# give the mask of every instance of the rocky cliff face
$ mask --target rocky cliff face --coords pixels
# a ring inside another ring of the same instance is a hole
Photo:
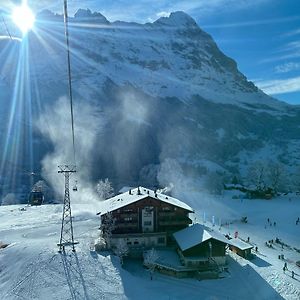
[[[88,116],[83,116],[84,107],[88,105],[96,111],[92,118],[94,132],[90,132],[93,146],[89,150],[90,179],[109,177],[116,183],[134,184],[139,182],[150,185],[157,184],[157,176],[164,165],[174,161],[183,174],[197,178],[217,170],[231,174],[244,173],[250,161],[271,159],[282,162],[291,168],[298,164],[297,152],[300,147],[299,139],[299,108],[290,106],[263,93],[238,70],[236,62],[222,53],[210,35],[201,30],[193,19],[183,12],[175,12],[152,23],[140,24],[117,21],[110,23],[102,14],[80,9],[70,21],[70,31],[72,55],[73,86],[75,97],[75,126],[80,134],[84,131],[81,127]],[[0,66],[1,104],[16,123],[9,132],[9,117],[1,123],[4,133],[1,147],[5,147],[7,134],[18,133],[22,127],[23,150],[17,154],[18,164],[24,164],[28,159],[31,140],[25,139],[32,126],[32,121],[56,112],[61,108],[55,106],[59,97],[67,94],[66,55],[64,44],[63,17],[44,10],[39,16],[35,31],[28,36],[27,42],[1,40]],[[58,151],[50,134],[44,134],[46,130],[37,130],[33,136],[34,144],[33,159],[37,168],[44,154]],[[21,91],[15,89],[20,71],[26,79]],[[77,147],[84,150],[85,144],[82,139],[77,141]],[[52,120],[47,118],[52,131]],[[13,108],[19,112],[11,115]],[[24,62],[24,50],[27,56]],[[81,160],[82,165],[87,161]]]

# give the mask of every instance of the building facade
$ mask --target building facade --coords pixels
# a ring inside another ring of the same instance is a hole
[[[189,226],[192,222],[188,215],[194,211],[188,205],[172,197],[158,193],[152,190],[146,189],[142,187],[138,187],[122,194],[114,197],[103,202],[103,212],[98,213],[101,217],[101,229],[104,235],[109,241],[111,247],[116,246],[120,240],[126,241],[129,248],[145,248],[161,246],[165,246],[171,242],[171,237],[173,233]]]
[[[217,269],[222,266],[226,265],[226,249],[228,244],[228,240],[221,234],[212,230],[207,227],[200,224],[195,224],[178,232],[174,233],[174,237],[178,246],[177,250],[181,261],[183,265],[189,268],[193,268],[199,270],[204,270]]]

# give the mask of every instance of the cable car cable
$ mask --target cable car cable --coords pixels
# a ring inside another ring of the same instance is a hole
[[[73,156],[75,167],[76,165],[76,160],[75,141],[74,122],[73,102],[72,83],[71,65],[70,56],[70,47],[69,38],[68,19],[68,9],[67,0],[64,0],[64,14],[65,34],[67,50],[67,57],[68,77],[68,86],[69,92],[70,106],[71,118],[72,136],[73,152]]]

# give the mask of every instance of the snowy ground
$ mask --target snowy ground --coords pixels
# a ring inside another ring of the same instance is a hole
[[[229,260],[229,272],[223,279],[198,281],[193,279],[177,279],[156,273],[152,282],[147,271],[141,267],[140,262],[126,262],[124,268],[120,267],[118,259],[108,253],[94,253],[89,251],[89,244],[98,234],[99,221],[95,213],[99,210],[91,205],[77,204],[73,206],[75,235],[79,243],[76,253],[58,254],[56,244],[59,238],[60,224],[62,209],[61,205],[47,205],[40,207],[26,207],[26,211],[20,211],[21,206],[0,206],[0,241],[11,244],[7,248],[0,250],[0,299],[124,299],[246,299],[300,299],[300,268],[295,265],[296,260],[300,260],[300,254],[294,248],[300,249],[300,224],[296,227],[295,222],[300,213],[300,196],[285,196],[270,201],[264,200],[233,200],[230,195],[217,199],[211,196],[204,196],[198,193],[190,193],[189,195],[183,194],[183,199],[196,210],[196,220],[202,222],[205,213],[206,225],[211,226],[212,214],[216,224],[228,222],[233,222],[228,226],[222,226],[221,231],[233,235],[235,231],[239,231],[239,236],[245,239],[249,236],[253,245],[258,247],[257,257],[249,262],[230,253]],[[277,238],[290,246],[283,249],[276,243],[272,249],[265,246],[265,241]],[[278,259],[278,254],[284,254],[289,270],[284,274],[282,269],[284,261]],[[247,216],[249,221],[247,224],[239,222],[240,216]],[[267,218],[276,223],[276,227],[267,225]],[[291,269],[296,273],[295,278],[291,279]],[[219,230],[217,224],[214,229]]]

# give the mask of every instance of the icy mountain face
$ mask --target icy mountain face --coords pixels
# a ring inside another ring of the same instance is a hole
[[[183,173],[196,178],[207,173],[210,169],[225,171],[235,174],[243,171],[252,161],[271,159],[293,166],[298,164],[299,135],[299,109],[276,100],[263,93],[238,70],[235,61],[223,54],[209,35],[200,29],[194,20],[184,12],[175,12],[152,23],[140,24],[119,21],[111,23],[100,13],[93,13],[89,10],[79,10],[70,21],[70,36],[73,84],[75,99],[75,125],[79,135],[89,129],[81,127],[89,122],[100,129],[90,132],[94,145],[91,149],[91,169],[89,179],[109,177],[114,183],[132,185],[138,183],[150,186],[157,183],[157,176],[161,169],[170,171],[174,160]],[[17,94],[17,98],[25,105],[30,100],[33,119],[59,112],[58,98],[67,94],[66,53],[64,46],[64,36],[63,17],[44,10],[39,16],[35,32],[28,36],[28,60],[30,85],[26,93]],[[5,86],[8,91],[1,91],[1,105],[8,106],[7,121],[3,120],[2,128],[6,131],[10,113],[8,104],[12,102],[18,59],[11,59],[11,52],[19,53],[24,45],[17,41],[0,40],[4,46],[0,50],[0,60],[7,63],[1,64],[0,86]],[[35,132],[34,158],[37,166],[45,153],[52,153],[58,148],[50,137],[61,134],[61,128],[52,129],[52,120],[48,118],[45,126],[51,127],[51,134]],[[89,119],[81,113],[86,105],[92,105],[97,113]],[[78,148],[85,149],[87,144],[83,138],[77,140]],[[25,116],[20,126],[31,127],[31,122]],[[26,162],[27,152],[23,151],[20,163]],[[23,147],[27,149],[30,141],[24,137]],[[64,114],[68,122],[69,111]],[[2,147],[6,143],[3,136]],[[83,158],[82,163],[88,164]]]
[[[89,10],[80,9],[72,20],[71,41],[75,57],[73,61],[75,70],[82,74],[80,80],[87,81],[87,75],[96,76],[104,81],[108,78],[118,85],[129,84],[153,97],[176,97],[183,101],[189,101],[193,95],[199,95],[208,100],[220,103],[244,105],[246,103],[264,105],[282,108],[283,104],[262,93],[252,82],[247,81],[246,77],[238,71],[235,61],[223,54],[209,35],[200,29],[194,20],[189,16],[182,12],[171,13],[168,18],[163,17],[154,22],[143,25],[132,23],[119,22],[109,23],[105,17],[99,13],[93,13]],[[63,35],[63,28],[57,24],[40,24],[43,28],[59,35]],[[62,21],[62,17],[48,13],[48,20]],[[32,52],[41,51],[39,42]],[[47,41],[48,37],[41,32],[41,36]],[[44,71],[46,66],[42,63],[40,66]],[[59,63],[56,56],[53,64]],[[51,41],[51,48],[55,48]],[[48,75],[52,78],[52,72]],[[48,65],[49,61],[44,61]]]

